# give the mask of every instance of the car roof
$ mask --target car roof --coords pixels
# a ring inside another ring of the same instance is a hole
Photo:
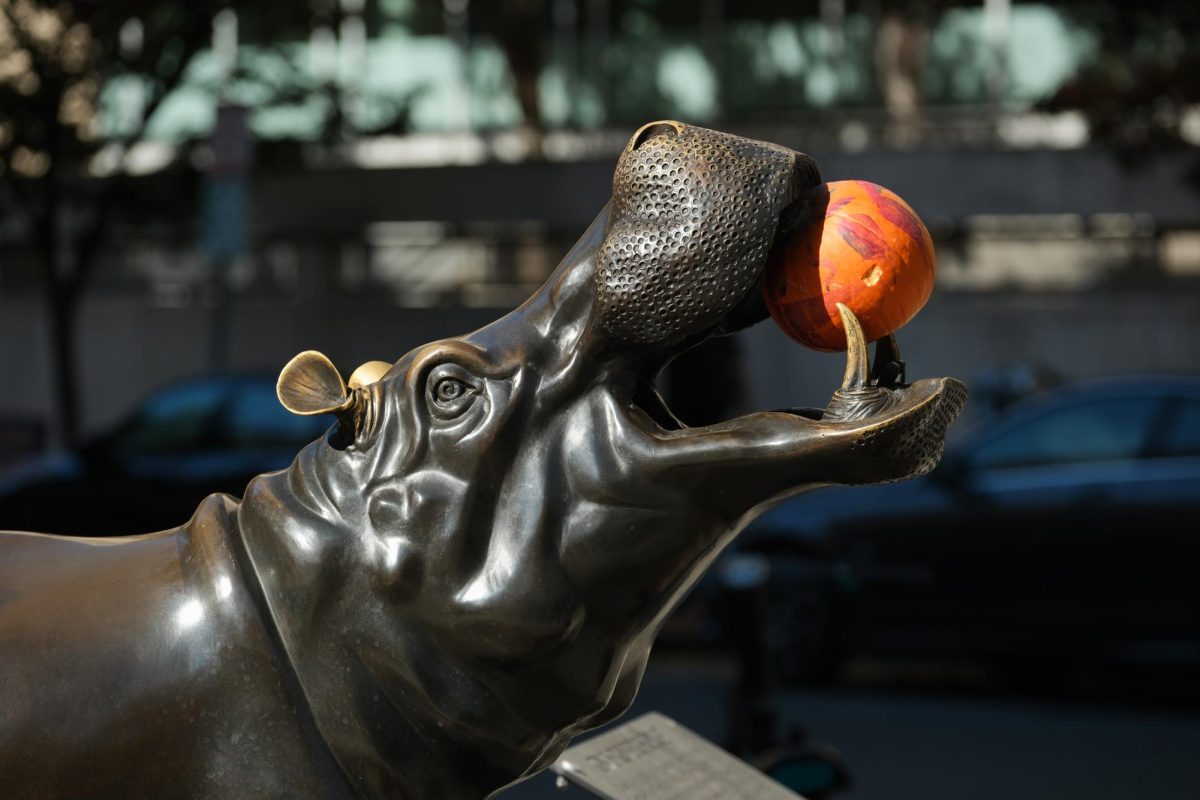
[[[1136,374],[1087,379],[1044,391],[1024,399],[973,425],[971,431],[954,449],[967,449],[1016,425],[1059,408],[1066,408],[1099,400],[1148,397],[1153,398],[1186,398],[1200,400],[1200,376],[1181,374]]]
[[[267,373],[247,371],[243,372],[220,374],[206,374],[189,376],[170,381],[148,391],[142,396],[149,397],[169,390],[202,385],[227,385],[232,386],[250,384],[275,384],[276,377]]]
[[[1065,386],[1057,391],[1065,395],[1090,394],[1101,396],[1122,396],[1152,394],[1180,394],[1200,396],[1200,376],[1187,374],[1132,374],[1082,380]]]

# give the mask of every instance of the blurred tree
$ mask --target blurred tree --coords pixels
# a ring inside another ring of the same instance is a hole
[[[1061,0],[1053,5],[1094,38],[1097,46],[1090,62],[1040,105],[1045,110],[1080,110],[1087,116],[1093,140],[1115,147],[1132,159],[1165,148],[1184,146],[1189,107],[1200,103],[1200,4],[1158,0],[1140,0],[1136,4],[1114,0]]]
[[[233,5],[227,0],[164,0],[150,4],[128,0],[0,0],[0,189],[29,222],[29,237],[39,262],[50,327],[58,427],[64,445],[75,445],[78,438],[79,394],[76,370],[75,324],[81,293],[92,271],[119,197],[127,188],[126,156],[141,139],[166,98],[182,83],[195,55],[211,43],[214,16]],[[307,5],[273,0],[256,4],[253,13],[259,27],[279,37],[307,16]],[[117,87],[137,95],[133,119],[118,119],[104,101],[106,91]],[[107,168],[96,169],[101,155]]]
[[[539,79],[545,60],[545,46],[551,17],[553,0],[496,0],[479,4],[477,9],[473,7],[472,24],[476,30],[491,34],[504,52],[514,79],[516,97],[527,125],[535,129],[543,127],[539,95]]]
[[[90,163],[103,147],[109,147],[119,165],[132,145],[143,137],[147,124],[167,95],[180,83],[192,55],[210,42],[212,15],[224,5],[199,1],[147,4],[132,2],[36,2],[32,0],[0,0],[0,172],[5,173],[5,188],[14,194],[31,223],[31,237],[39,260],[51,330],[58,423],[64,444],[75,445],[78,433],[78,394],[75,358],[75,320],[80,294],[93,267],[124,173],[121,168],[83,184]],[[100,93],[107,80],[128,76],[143,78],[136,85],[144,91],[140,119],[118,136],[106,139],[98,137]]]

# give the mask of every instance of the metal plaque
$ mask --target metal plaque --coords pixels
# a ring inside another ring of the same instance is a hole
[[[566,750],[552,767],[556,773],[606,800],[804,800],[800,796],[707,740],[662,714],[650,712]]]

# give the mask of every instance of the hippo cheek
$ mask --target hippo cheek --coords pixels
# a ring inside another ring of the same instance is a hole
[[[365,505],[373,556],[371,560],[377,582],[395,599],[404,599],[418,591],[440,595],[447,601],[465,580],[473,560],[471,552],[481,544],[468,537],[468,483],[442,471],[422,468],[402,478],[391,479],[370,491]]]

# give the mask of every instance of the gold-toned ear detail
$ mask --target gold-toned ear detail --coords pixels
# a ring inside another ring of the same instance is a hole
[[[368,361],[356,368],[349,378],[348,385],[351,390],[355,390],[377,382],[391,369],[392,364],[384,361]]]
[[[344,412],[354,404],[353,397],[348,394],[346,385],[337,370],[328,358],[320,352],[311,350],[302,352],[289,361],[281,371],[277,384],[277,395],[282,405],[292,413],[305,416]]]

